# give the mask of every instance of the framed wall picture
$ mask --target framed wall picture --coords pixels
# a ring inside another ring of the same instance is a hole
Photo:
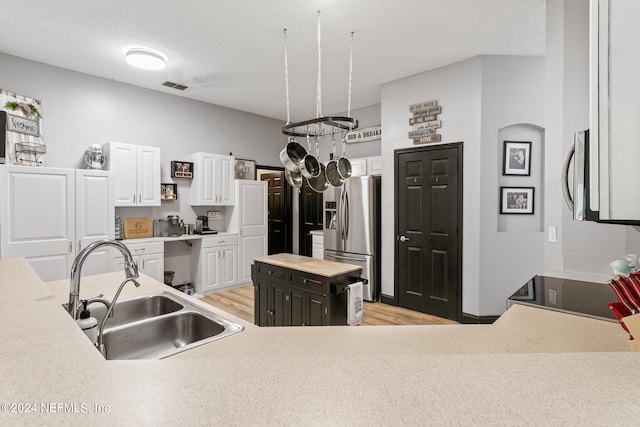
[[[235,159],[235,179],[243,179],[256,180],[256,163],[254,160],[240,159]]]
[[[173,183],[162,183],[161,186],[161,200],[176,200],[177,198],[177,184]]]
[[[500,214],[534,214],[534,187],[500,187]]]
[[[193,162],[171,161],[171,178],[182,178],[193,179]]]
[[[531,168],[531,141],[504,141],[503,162],[503,175],[511,175],[530,176]]]

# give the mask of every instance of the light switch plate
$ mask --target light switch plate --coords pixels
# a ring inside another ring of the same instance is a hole
[[[553,243],[557,243],[557,228],[554,226],[549,226],[548,229],[548,241]]]

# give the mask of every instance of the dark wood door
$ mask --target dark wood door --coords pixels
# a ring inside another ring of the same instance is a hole
[[[461,251],[462,185],[462,144],[449,144],[432,147],[422,147],[418,149],[397,150],[395,156],[396,180],[396,237],[395,290],[398,296],[398,304],[403,307],[449,319],[457,320],[461,310]]]
[[[267,182],[268,196],[268,254],[286,253],[292,253],[292,243],[290,217],[290,213],[288,198],[289,198],[290,188],[287,183],[283,172],[273,172],[275,173],[262,174],[260,179]]]
[[[299,197],[299,228],[300,232],[299,241],[299,255],[312,256],[312,237],[310,232],[314,230],[320,230],[323,228],[322,221],[323,197],[322,193],[315,192],[306,182],[306,179],[303,179],[303,184],[300,190]]]

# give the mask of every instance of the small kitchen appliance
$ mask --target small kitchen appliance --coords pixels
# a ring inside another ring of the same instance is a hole
[[[196,234],[217,234],[217,232],[218,231],[209,229],[208,218],[208,216],[201,215],[197,217],[196,222],[196,226],[194,232]]]

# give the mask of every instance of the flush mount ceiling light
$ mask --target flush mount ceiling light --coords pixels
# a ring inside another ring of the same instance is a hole
[[[166,63],[166,56],[159,52],[149,48],[137,47],[126,49],[125,56],[127,63],[134,67],[146,70],[159,70],[164,68]]]

